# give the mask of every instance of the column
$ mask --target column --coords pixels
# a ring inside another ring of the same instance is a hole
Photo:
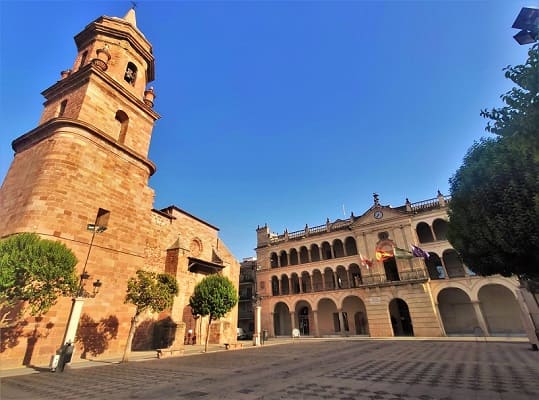
[[[295,324],[295,311],[290,311],[291,327],[292,332],[296,327]]]
[[[253,345],[256,346],[260,346],[261,342],[260,338],[261,334],[261,306],[259,302],[258,301],[256,306],[255,323],[255,332],[253,336]]]
[[[317,310],[313,310],[313,317],[314,323],[315,335],[316,337],[320,337],[319,327],[318,316]]]
[[[445,330],[441,316],[441,315],[438,302],[435,303],[435,308],[436,316],[439,326],[443,335],[446,336],[447,336],[447,334]],[[428,291],[430,292],[430,290]],[[428,294],[430,295],[430,293]]]
[[[487,325],[482,313],[480,306],[480,302],[478,301],[472,301],[472,302],[474,309],[479,325],[479,326],[483,331],[485,336],[490,336]]]
[[[346,336],[345,327],[344,321],[342,313],[342,309],[338,309],[338,315],[340,327],[340,335],[342,336]]]
[[[271,317],[271,325],[270,332],[272,332],[273,337],[276,337],[275,326],[275,313],[273,312],[270,313]]]
[[[313,283],[313,279],[312,274],[309,274],[309,278],[310,282],[311,292],[315,292],[314,286]]]

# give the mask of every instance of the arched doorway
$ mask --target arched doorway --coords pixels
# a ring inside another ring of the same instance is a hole
[[[473,305],[468,295],[462,290],[458,288],[445,288],[438,295],[438,307],[446,335],[463,335],[461,334],[471,335],[478,330],[479,325]]]
[[[310,335],[309,311],[309,308],[305,306],[301,308],[298,314],[299,326],[300,333],[302,336],[306,336]]]
[[[520,317],[520,310],[516,299],[513,293],[507,287],[497,284],[491,284],[483,286],[479,291],[478,296],[481,309],[489,331],[489,334],[495,336],[520,336],[524,334],[524,331]]]
[[[393,330],[394,336],[414,336],[413,330],[413,326],[408,307],[404,300],[397,298],[390,301],[389,310],[391,322]]]
[[[349,296],[344,299],[342,308],[344,313],[350,318],[349,324],[350,324],[349,330],[351,334],[360,335],[369,335],[369,331],[367,314],[364,302],[363,303],[362,299],[356,296]]]
[[[386,259],[383,261],[386,278],[387,281],[400,281],[399,277],[398,270],[395,258],[391,256],[391,258]]]
[[[341,328],[340,319],[337,307],[333,300],[326,298],[324,298],[319,301],[317,308],[318,312],[318,317],[319,331],[320,335],[334,335],[341,332]]]
[[[274,311],[274,328],[275,336],[291,336],[292,330],[291,325],[290,312],[288,306],[284,303],[280,302],[276,304]]]

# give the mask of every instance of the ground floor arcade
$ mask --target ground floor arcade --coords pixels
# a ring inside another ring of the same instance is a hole
[[[268,331],[269,336],[289,336],[296,332],[303,336],[341,336],[360,335],[375,337],[402,336],[433,337],[457,335],[496,336],[525,336],[520,316],[520,310],[516,297],[516,285],[505,279],[492,279],[464,278],[456,281],[432,284],[431,281],[381,287],[343,289],[297,295],[273,296],[263,300],[262,309],[262,329]]]

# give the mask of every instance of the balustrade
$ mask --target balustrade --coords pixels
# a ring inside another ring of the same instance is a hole
[[[307,293],[327,291],[342,290],[358,289],[370,286],[381,286],[396,285],[406,283],[421,281],[425,281],[428,279],[428,275],[424,269],[416,269],[410,270],[399,271],[398,274],[399,280],[395,281],[389,281],[385,274],[375,274],[363,275],[360,280],[358,276],[350,289],[347,284],[342,287],[328,288],[324,286],[322,282],[318,282],[314,283],[312,292],[305,292]],[[281,295],[287,295],[291,293],[281,293]]]

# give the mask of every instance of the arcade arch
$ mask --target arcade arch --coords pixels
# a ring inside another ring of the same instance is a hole
[[[389,313],[394,336],[414,336],[413,325],[412,321],[407,303],[403,300],[399,298],[395,298],[390,301],[389,306]]]
[[[290,312],[288,305],[282,302],[280,302],[275,305],[273,317],[274,326],[274,330],[275,336],[291,336],[292,330]]]
[[[480,326],[472,303],[468,294],[459,288],[450,287],[441,290],[437,297],[438,303],[438,307],[443,326],[447,335],[470,335],[482,328]]]

